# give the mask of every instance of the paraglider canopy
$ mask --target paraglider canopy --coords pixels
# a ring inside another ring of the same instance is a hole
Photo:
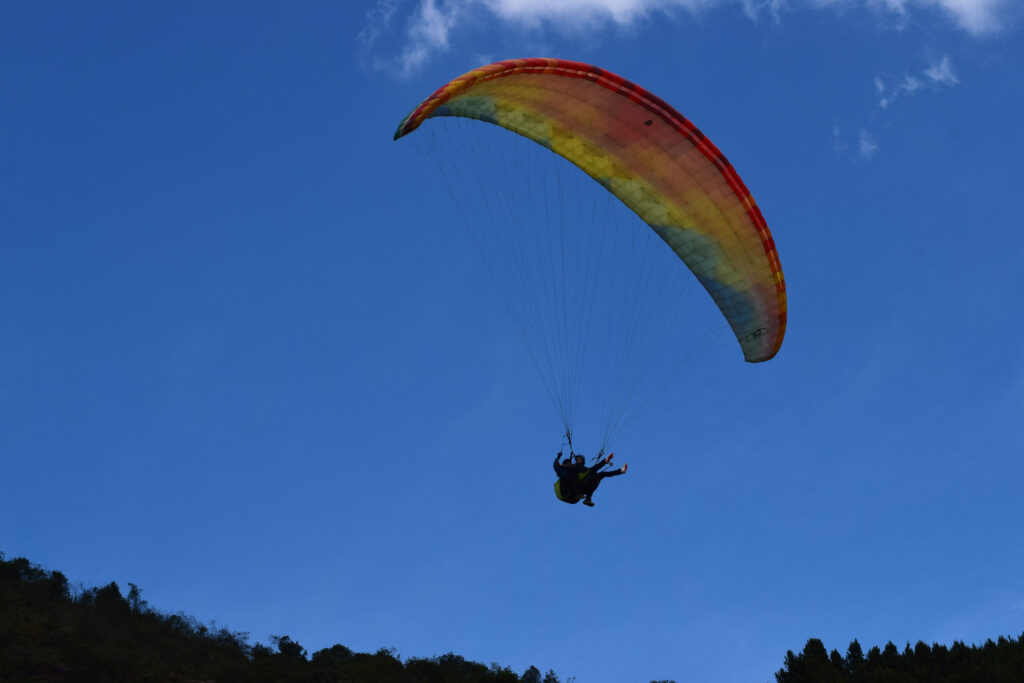
[[[482,66],[442,86],[404,118],[395,134],[395,140],[412,132],[430,117],[465,117],[493,123],[535,141],[578,166],[640,216],[685,263],[714,300],[735,335],[746,361],[754,363],[772,359],[782,345],[787,319],[785,283],[774,242],[765,221],[745,185],[724,155],[687,119],[661,99],[621,77],[589,64],[555,59],[517,59]]]

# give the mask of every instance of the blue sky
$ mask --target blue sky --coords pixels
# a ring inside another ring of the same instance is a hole
[[[990,0],[645,1],[411,0],[339,3],[5,3],[0,16],[0,548],[87,584],[136,582],[152,605],[266,638],[287,634],[311,651],[339,642],[362,652],[392,646],[404,657],[454,653],[523,670],[532,664],[583,681],[766,681],[810,636],[844,652],[848,643],[977,641],[1024,631],[1022,460],[1024,240],[1020,216],[1024,44],[1019,3]],[[693,120],[728,156],[757,199],[777,242],[789,294],[789,328],[780,354],[768,364],[745,365],[725,337],[704,362],[728,370],[708,387],[683,376],[670,392],[672,411],[614,445],[629,474],[602,487],[595,509],[564,506],[551,496],[551,458],[562,427],[430,159],[391,135],[400,119],[435,87],[481,63],[530,55],[592,62],[645,86]]]

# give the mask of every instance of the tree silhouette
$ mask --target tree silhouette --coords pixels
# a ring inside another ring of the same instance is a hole
[[[996,641],[988,640],[981,646],[966,646],[962,641],[955,641],[951,647],[919,641],[912,647],[908,642],[902,652],[890,641],[881,649],[877,646],[872,647],[865,658],[859,641],[855,640],[850,643],[845,657],[840,657],[835,649],[827,659],[823,644],[818,639],[810,639],[800,656],[787,651],[782,668],[775,676],[778,683],[850,682],[855,683],[1024,683],[1024,635],[1017,639],[1000,636]]]
[[[855,638],[848,647],[844,662],[845,671],[849,673],[856,673],[862,669],[864,665],[864,656],[861,646]]]
[[[273,648],[260,643],[250,644],[247,634],[200,623],[188,614],[161,614],[146,603],[138,586],[131,584],[125,597],[115,581],[99,588],[70,589],[67,578],[59,572],[48,572],[20,557],[9,561],[0,552],[0,681],[74,681],[84,683],[114,681],[202,681],[210,683],[520,683],[559,683],[552,670],[541,680],[539,668],[530,667],[521,678],[509,668],[493,663],[489,667],[452,653],[426,659],[410,659],[404,663],[393,648],[382,648],[372,654],[354,652],[340,643],[315,652],[310,659],[302,646],[287,635],[270,637]]]
[[[521,678],[522,683],[542,683],[541,674],[540,670],[536,667],[531,665],[523,674]]]

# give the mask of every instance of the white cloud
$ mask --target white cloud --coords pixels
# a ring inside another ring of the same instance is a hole
[[[785,0],[741,0],[743,10],[747,17],[754,21],[758,20],[762,12],[767,12],[775,24],[781,23],[781,13],[785,6]]]
[[[841,127],[837,124],[833,124],[832,129],[832,133],[830,141],[837,155],[845,154],[847,146],[843,138]]]
[[[905,74],[901,78],[894,80],[879,76],[875,76],[874,83],[880,109],[886,110],[897,100],[903,97],[908,97],[926,90],[935,91],[960,85],[960,81],[954,72],[950,58],[945,56],[916,74]],[[858,158],[865,160],[870,159],[878,150],[879,144],[873,134],[868,129],[860,129],[856,148]],[[841,140],[838,127],[833,127],[832,144],[839,153],[845,152],[847,147]]]
[[[803,0],[802,4],[820,8],[832,8],[844,11],[861,6],[865,6],[895,19],[897,27],[903,28],[915,11],[926,9],[940,11],[958,27],[974,35],[981,35],[1002,30],[1014,3],[1020,0]]]
[[[531,28],[546,27],[564,31],[595,30],[604,25],[627,27],[656,15],[682,11],[694,13],[720,8],[733,8],[755,21],[767,14],[774,23],[781,23],[786,12],[831,10],[844,13],[861,7],[895,17],[902,27],[913,13],[925,10],[938,11],[961,29],[977,36],[1003,29],[1014,0],[378,0],[367,16],[367,24],[359,34],[364,60],[374,67],[406,78],[417,71],[432,57],[448,50],[458,30],[469,25],[486,26],[496,21]],[[379,57],[383,36],[400,33],[403,44],[388,57]],[[906,81],[896,85],[888,85],[885,106],[896,96],[917,90],[921,85]],[[956,82],[951,71],[943,72],[939,64],[934,74],[926,72],[927,82],[953,86]],[[405,16],[403,26],[395,27],[398,14]],[[399,13],[400,5],[408,9]]]
[[[880,145],[873,134],[864,128],[858,130],[855,144],[851,147],[844,132],[838,123],[834,123],[831,130],[830,143],[838,157],[854,158],[866,161],[875,155]]]
[[[948,56],[944,56],[941,60],[927,68],[924,72],[925,76],[933,83],[937,85],[942,85],[951,87],[961,83],[952,70],[951,64]]]
[[[367,13],[367,23],[357,36],[364,58],[372,53],[380,37],[389,32],[392,19],[397,9],[397,0],[379,0],[375,6]]]
[[[724,4],[723,0],[479,0],[497,15],[504,19],[532,23],[539,20],[556,21],[581,21],[608,20],[621,25],[629,24],[655,11],[666,10],[677,7],[694,10],[709,6]]]
[[[865,6],[901,17],[908,17],[914,9],[937,9],[945,14],[964,30],[974,34],[980,34],[1001,29],[1000,17],[1013,0],[788,0],[680,0],[460,0],[444,3],[450,7],[460,6],[464,8],[474,5],[481,6],[502,19],[531,24],[545,21],[558,22],[589,22],[607,20],[623,26],[653,13],[681,9],[695,11],[718,6],[740,6],[747,15],[756,19],[764,10],[777,18],[783,9],[798,10],[806,7],[815,8],[830,7],[848,9]]]
[[[408,74],[420,67],[432,53],[448,50],[450,32],[454,26],[462,9],[459,3],[442,0],[439,6],[436,0],[423,0],[418,12],[410,26],[409,33],[410,41],[401,57],[401,66],[403,74]]]
[[[943,56],[939,61],[932,64],[917,75],[905,75],[893,85],[880,76],[876,76],[874,80],[876,91],[879,97],[879,105],[880,109],[886,109],[895,101],[904,95],[912,95],[927,87],[934,90],[957,86],[960,82],[952,68],[951,62],[948,56]]]
[[[878,144],[873,135],[867,130],[862,129],[859,131],[858,148],[858,153],[861,159],[866,159],[872,157],[878,148]]]
[[[937,8],[945,13],[961,28],[976,35],[997,31],[1002,28],[1002,13],[1009,8],[1011,0],[881,0],[890,11],[904,15],[908,14],[908,8],[912,6]]]
[[[405,30],[405,44],[396,56],[385,58],[377,57],[377,45],[382,37],[391,33],[393,20],[398,8],[398,0],[378,0],[377,4],[367,13],[367,24],[358,35],[363,59],[375,68],[390,72],[401,77],[407,77],[413,74],[433,56],[448,49],[450,33],[470,5],[474,4],[473,0],[421,0],[415,12],[408,18]]]

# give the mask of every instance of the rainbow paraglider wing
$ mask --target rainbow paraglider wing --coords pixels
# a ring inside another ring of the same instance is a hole
[[[475,69],[438,89],[400,123],[395,140],[413,131],[428,117],[455,116],[490,122],[527,137],[571,161],[625,203],[669,245],[709,292],[737,337],[747,362],[760,362],[773,358],[782,344],[786,323],[786,296],[784,279],[772,235],[746,186],[720,151],[689,121],[668,104],[629,81],[589,64],[553,59],[508,60]]]

